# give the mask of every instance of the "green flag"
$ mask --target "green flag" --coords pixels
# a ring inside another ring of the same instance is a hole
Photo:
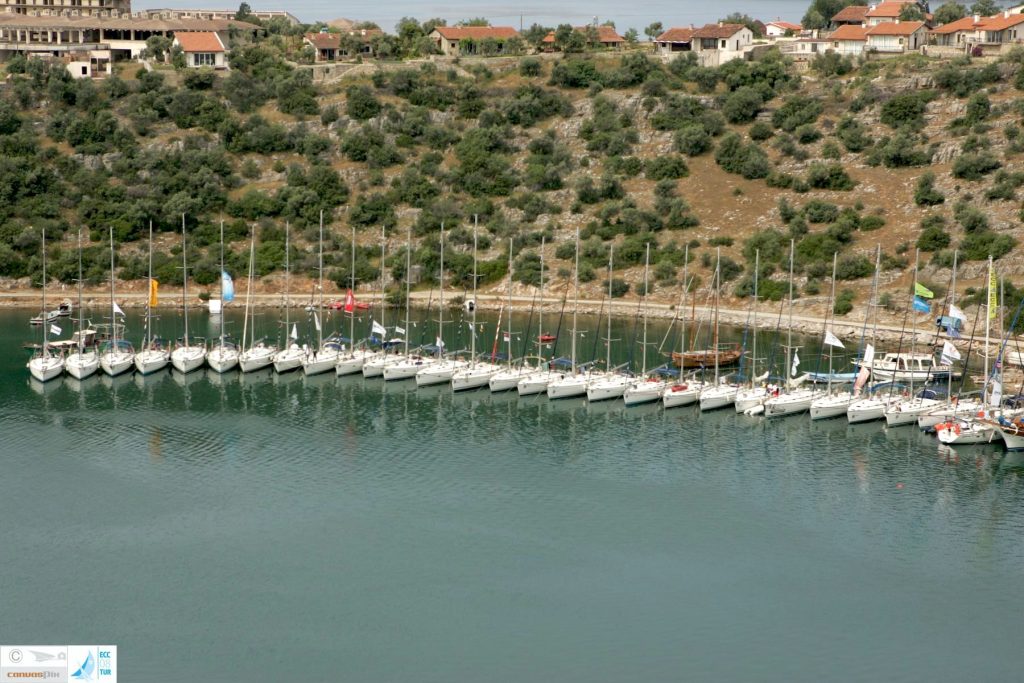
[[[934,297],[934,293],[930,290],[921,284],[918,281],[915,285],[915,295],[920,297],[929,299]]]

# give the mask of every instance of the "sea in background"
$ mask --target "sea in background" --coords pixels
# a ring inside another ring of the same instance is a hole
[[[363,1],[347,2],[342,5],[324,0],[308,0],[297,3],[282,3],[277,0],[248,0],[254,10],[286,10],[305,22],[325,21],[341,17],[378,23],[384,30],[392,32],[399,19],[408,16],[423,20],[435,17],[446,18],[451,25],[463,18],[485,17],[494,25],[529,26],[534,23],[552,27],[565,22],[577,25],[589,23],[596,17],[602,23],[612,19],[620,33],[634,27],[645,40],[643,29],[652,22],[661,21],[665,27],[695,25],[714,22],[733,12],[745,13],[766,22],[777,18],[799,23],[809,4],[809,0],[733,0],[724,4],[710,4],[654,0],[636,5],[608,0],[565,0],[551,5],[528,0],[524,3],[462,2],[418,2],[414,0],[400,0],[383,4]],[[190,0],[152,1],[132,4],[135,9],[164,8],[191,8],[197,5]],[[213,3],[218,7],[235,7],[237,3]]]
[[[0,525],[0,641],[26,643],[104,642],[118,645],[120,673],[125,681],[571,681],[684,680],[832,681],[1017,680],[1024,660],[1019,648],[1024,570],[1024,461],[993,446],[947,449],[917,430],[794,417],[768,421],[733,414],[528,398],[351,378],[193,373],[36,383],[29,381],[21,345],[34,339],[25,311],[0,311]],[[214,337],[218,328],[203,312],[192,319],[197,332]],[[180,324],[168,313],[158,323],[171,337]],[[630,321],[620,322],[612,337],[631,335]],[[139,338],[138,317],[130,311],[131,338]]]

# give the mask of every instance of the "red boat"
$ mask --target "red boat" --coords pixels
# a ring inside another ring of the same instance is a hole
[[[553,342],[558,338],[554,335],[548,334],[541,334],[539,337],[539,341],[542,343],[551,343]]]

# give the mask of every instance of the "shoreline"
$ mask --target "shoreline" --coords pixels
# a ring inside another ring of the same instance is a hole
[[[608,308],[615,319],[631,318],[637,314],[638,300],[622,298],[611,302],[591,299],[579,299],[578,312],[584,316],[608,315]],[[40,295],[34,291],[20,292],[0,292],[0,309],[15,309],[35,313],[39,311]],[[557,297],[536,298],[532,296],[512,295],[511,311],[526,313],[538,305],[548,314],[560,312],[564,299]],[[793,333],[809,336],[824,336],[826,319],[818,315],[801,315],[793,313]],[[874,335],[876,341],[910,343],[912,334],[901,325],[877,322]],[[843,340],[859,339],[865,321],[836,318],[831,325],[831,331]],[[752,321],[749,309],[719,308],[720,324],[741,328]],[[496,311],[508,307],[508,295],[478,293],[476,300],[480,311]],[[649,318],[660,320],[677,319],[676,304],[649,302],[647,306]],[[759,310],[756,328],[760,330],[773,330],[779,326],[778,302],[772,302],[773,309]],[[284,294],[252,294],[252,306],[257,309],[284,308]],[[127,309],[144,309],[148,298],[146,292],[125,292],[117,295],[118,304]],[[709,320],[714,311],[712,307],[688,304],[682,318],[689,324]],[[938,344],[947,339],[945,334],[937,335],[934,326],[918,326],[914,338],[918,344]],[[181,291],[161,293],[161,302],[155,310],[176,310],[181,308]],[[432,291],[412,292],[410,304],[413,308],[422,310],[431,302],[437,302]],[[100,308],[109,306],[109,295],[93,292],[83,298],[86,308]],[[359,294],[359,300],[378,307],[382,296],[379,292]],[[309,304],[308,299],[292,296],[289,307],[304,310]],[[231,306],[238,310],[244,309],[246,296],[237,294]],[[966,346],[971,340],[965,325],[963,337],[952,341],[959,346]],[[206,303],[197,296],[194,300],[195,310],[205,310]],[[67,296],[53,296],[54,304],[66,299],[75,299]],[[788,328],[789,315],[784,315],[782,328]],[[450,300],[464,299],[462,294],[453,294]],[[342,294],[327,297],[333,301],[343,298]],[[400,310],[403,306],[388,306]]]

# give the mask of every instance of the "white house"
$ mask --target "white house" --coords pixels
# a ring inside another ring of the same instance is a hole
[[[479,53],[482,45],[486,43],[492,45],[497,53],[504,53],[507,42],[520,35],[513,27],[472,26],[437,26],[429,36],[435,43],[442,54],[450,56]]]
[[[868,28],[866,33],[867,39],[866,50],[881,53],[901,53],[910,50],[916,50],[926,42],[927,32],[925,22],[915,21],[902,22],[898,20],[894,22],[878,24]]]
[[[765,36],[773,40],[780,37],[785,37],[787,33],[792,36],[799,36],[802,30],[802,25],[789,22],[777,20],[765,24]]]
[[[753,33],[745,26],[741,24],[729,24],[721,23],[715,24],[709,24],[693,32],[692,50],[697,53],[702,66],[716,66],[737,59],[744,59],[745,49],[753,43]]]
[[[966,49],[969,44],[975,44],[981,41],[983,37],[983,27],[988,18],[975,15],[966,17],[937,27],[930,32],[931,38],[935,45],[951,47],[960,47]]]
[[[184,54],[187,67],[192,68],[210,67],[217,69],[227,68],[225,58],[226,48],[216,32],[195,31],[175,33],[173,44],[180,47]]]
[[[675,27],[667,30],[655,38],[655,41],[658,51],[663,54],[667,54],[675,52],[691,51],[693,39],[693,35],[696,29],[692,27]]]
[[[847,24],[839,27],[828,36],[830,50],[840,55],[857,57],[863,53],[867,42],[867,29],[862,26]]]

